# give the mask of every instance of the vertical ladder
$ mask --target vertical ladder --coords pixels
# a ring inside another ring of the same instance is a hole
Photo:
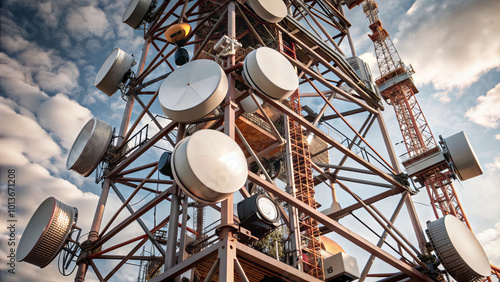
[[[299,124],[290,119],[289,122],[292,152],[294,180],[296,191],[296,198],[307,205],[316,209],[320,206],[315,200],[314,180],[312,170],[312,163],[310,154],[309,145],[307,141],[303,130]],[[321,251],[320,232],[318,222],[312,218],[308,217],[300,216],[300,223],[302,250],[303,270],[307,273],[319,279],[324,280],[323,265],[323,261],[321,255]],[[293,110],[300,114],[300,104],[297,90],[291,97],[291,105]]]

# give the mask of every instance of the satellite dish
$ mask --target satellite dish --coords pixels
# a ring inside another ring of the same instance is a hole
[[[266,21],[270,23],[277,23],[287,16],[287,7],[285,3],[281,0],[248,0],[247,2],[249,5],[255,12],[259,17]]]
[[[78,211],[77,208],[69,206],[59,201],[53,197],[49,197],[40,205],[31,218],[27,225],[19,242],[19,246],[16,253],[16,258],[19,262],[24,261],[42,268],[48,265],[57,255],[65,245],[74,225],[77,220]]]
[[[145,19],[152,6],[152,0],[132,0],[127,7],[122,17],[122,22],[126,24],[135,29],[139,27],[140,25]]]
[[[449,152],[452,161],[454,165],[454,169],[456,173],[460,180],[466,180],[482,174],[484,173],[477,158],[471,146],[467,137],[463,131],[444,139],[445,146],[445,150]]]
[[[248,171],[246,159],[241,149],[235,141],[228,136],[218,131],[206,129],[195,132],[192,136],[183,139],[179,142],[174,149],[172,157],[172,170],[175,181],[185,193],[198,202],[204,204],[213,204],[224,200],[242,187],[247,179]]]
[[[194,60],[180,67],[168,76],[161,85],[159,91],[159,99],[162,109],[166,116],[175,121],[187,123],[195,121],[205,116],[214,110],[224,99],[228,90],[228,83],[226,75],[220,66],[212,60]]]
[[[447,271],[459,282],[481,281],[485,277],[489,275],[491,271],[489,261],[483,249],[477,239],[471,231],[465,224],[455,217],[451,215],[447,215],[432,222],[427,222],[427,233],[431,243],[439,259]]]
[[[269,197],[264,194],[256,194],[246,199],[245,199],[237,204],[238,216],[240,220],[240,225],[250,230],[254,236],[260,238],[271,231],[278,227],[281,216],[278,208],[274,202]]]
[[[101,161],[111,141],[112,135],[112,127],[107,123],[96,118],[92,118],[83,128],[75,140],[69,152],[65,167],[69,170],[73,170],[86,177],[91,174]]]
[[[247,55],[244,61],[243,73],[243,77],[247,83],[274,99],[283,100],[287,98],[298,88],[299,82],[295,70],[289,61],[282,55],[278,52],[268,47],[262,47],[253,51]]]
[[[113,51],[108,57],[100,69],[96,77],[95,82],[95,86],[100,90],[109,96],[112,96],[117,90],[121,84],[125,82],[132,67],[135,63],[133,57],[117,47]]]

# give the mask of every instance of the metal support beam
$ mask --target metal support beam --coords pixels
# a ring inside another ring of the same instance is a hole
[[[143,222],[141,218],[137,218],[136,220],[148,237],[152,243],[158,250],[162,255],[164,258],[166,255],[165,251],[163,248],[156,240],[153,235],[149,230],[144,222]],[[111,183],[111,186],[115,193],[123,203],[125,203],[125,199],[124,197],[114,183]],[[127,203],[126,207],[128,211],[132,214],[135,212],[132,207],[128,204]]]
[[[341,236],[355,244],[366,251],[377,256],[380,259],[390,265],[400,270],[410,276],[421,281],[434,281],[409,265],[399,260],[362,237],[332,219],[303,203],[277,187],[269,183],[253,173],[249,172],[249,180],[261,186],[267,190],[275,194],[280,199],[297,208],[301,212],[302,212],[321,223]]]
[[[213,245],[208,247],[200,252],[188,258],[181,263],[178,264],[161,274],[151,279],[150,282],[168,281],[181,274],[191,269],[202,261],[208,258],[218,251],[221,246],[224,245],[224,242],[220,241]]]
[[[362,271],[359,281],[364,281],[375,259],[375,257],[372,253],[369,258]],[[391,223],[395,222],[396,219],[404,203],[406,197],[408,197],[408,193],[405,193],[401,198],[392,215],[390,219]],[[378,247],[382,247],[387,237],[388,233],[387,231],[384,231],[381,236],[377,244]]]
[[[314,126],[302,117],[281,103],[256,90],[259,97],[284,113],[321,139],[327,143],[333,146],[342,153],[346,155],[352,159],[378,175],[383,179],[387,181],[391,184],[400,189],[407,190],[408,188],[404,186],[396,180],[390,175],[382,171],[378,168],[355,153],[328,135],[318,128]]]
[[[422,227],[415,208],[413,203],[411,197],[407,197],[405,201],[407,208],[408,213],[416,236],[418,241],[420,250],[425,254],[429,254],[426,247],[426,241]],[[380,108],[378,111],[377,118],[380,128],[386,147],[388,153],[391,161],[397,173],[401,172],[394,149],[393,149],[391,140],[384,121]]]

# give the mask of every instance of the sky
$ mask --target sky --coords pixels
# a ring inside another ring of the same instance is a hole
[[[65,164],[67,153],[81,128],[93,116],[119,127],[125,103],[119,95],[108,97],[93,86],[97,72],[109,53],[117,46],[139,58],[143,39],[140,31],[135,31],[120,21],[128,1],[94,0],[71,1],[67,0],[38,1],[16,0],[1,0],[0,15],[0,166],[1,202],[6,203],[6,182],[8,169],[15,169],[17,236],[18,240],[31,215],[43,199],[53,195],[62,202],[93,214],[101,187],[94,183],[93,176],[85,178],[67,170]],[[379,0],[380,18],[389,32],[404,62],[412,65],[416,72],[414,78],[420,91],[417,98],[434,135],[446,137],[463,130],[467,135],[484,170],[482,176],[455,185],[465,211],[479,240],[492,261],[500,266],[500,190],[498,186],[500,179],[500,39],[500,4],[497,0],[458,1],[404,0]],[[359,6],[347,12],[357,54],[368,63],[375,74],[377,70],[372,43],[368,37],[368,22]],[[18,262],[15,275],[6,274],[6,264],[0,266],[2,281],[64,281],[53,263],[40,272],[36,267]],[[392,108],[387,105],[383,114],[394,144],[402,140]],[[8,256],[7,244],[8,233],[2,228],[0,240],[0,258]],[[88,232],[92,216],[81,216],[78,225]],[[136,273],[124,272],[113,281],[135,280]],[[414,197],[415,202],[429,203],[424,192]],[[396,145],[395,150],[399,156],[404,153],[404,145]],[[1,204],[3,226],[8,205]],[[119,206],[115,199],[110,201],[109,209]],[[349,50],[344,42],[340,47]],[[419,210],[429,207],[417,205]],[[89,274],[89,282],[96,278]]]

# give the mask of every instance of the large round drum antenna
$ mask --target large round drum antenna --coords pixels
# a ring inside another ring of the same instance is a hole
[[[50,196],[40,205],[31,218],[27,225],[19,242],[19,246],[16,254],[16,258],[19,262],[24,261],[42,268],[48,265],[57,255],[65,245],[71,233],[73,227],[77,220],[78,211],[77,208],[69,206]]]
[[[117,47],[113,51],[108,57],[100,69],[96,77],[95,82],[95,86],[100,90],[109,96],[112,96],[125,81],[129,78],[131,69],[135,62],[132,56]]]
[[[195,121],[205,116],[211,112],[223,101],[228,89],[228,83],[226,75],[220,66],[212,60],[202,60],[192,61],[180,67],[169,75],[160,86],[159,93],[159,101],[165,115],[174,121],[187,123]]]
[[[68,170],[72,170],[84,176],[87,176],[91,174],[101,161],[107,150],[111,141],[112,135],[112,126],[107,123],[96,118],[92,118],[82,129],[74,142],[69,152],[66,163],[66,167]]]
[[[171,163],[173,175],[176,182],[184,192],[199,203],[208,204],[213,204],[224,200],[242,187],[247,179],[248,173],[248,169],[246,159],[243,152],[236,142],[228,136],[218,131],[205,129],[196,132],[191,136],[184,139],[179,142],[174,149]]]
[[[451,158],[452,162],[454,166],[453,168],[460,180],[466,180],[482,174],[483,172],[479,162],[465,133],[462,131],[444,139],[445,150],[447,150]]]
[[[485,277],[489,275],[491,271],[489,261],[483,249],[477,239],[471,231],[465,224],[455,217],[451,215],[447,215],[439,219],[431,222],[427,222],[427,234],[434,249],[439,259],[445,268],[457,281],[462,282],[480,281]]]
[[[248,54],[245,59],[242,73],[244,80],[254,88],[259,90],[273,99],[282,100],[287,98],[298,88],[299,84],[297,75],[291,63],[281,54],[276,50],[266,47],[261,47]]]
[[[248,0],[247,2],[249,6],[253,9],[258,16],[264,20],[270,23],[277,23],[287,16],[287,7],[285,3],[281,0]]]
[[[135,29],[139,27],[140,25],[145,19],[148,13],[151,8],[152,0],[132,0],[127,7],[122,17],[122,22],[126,24]]]

